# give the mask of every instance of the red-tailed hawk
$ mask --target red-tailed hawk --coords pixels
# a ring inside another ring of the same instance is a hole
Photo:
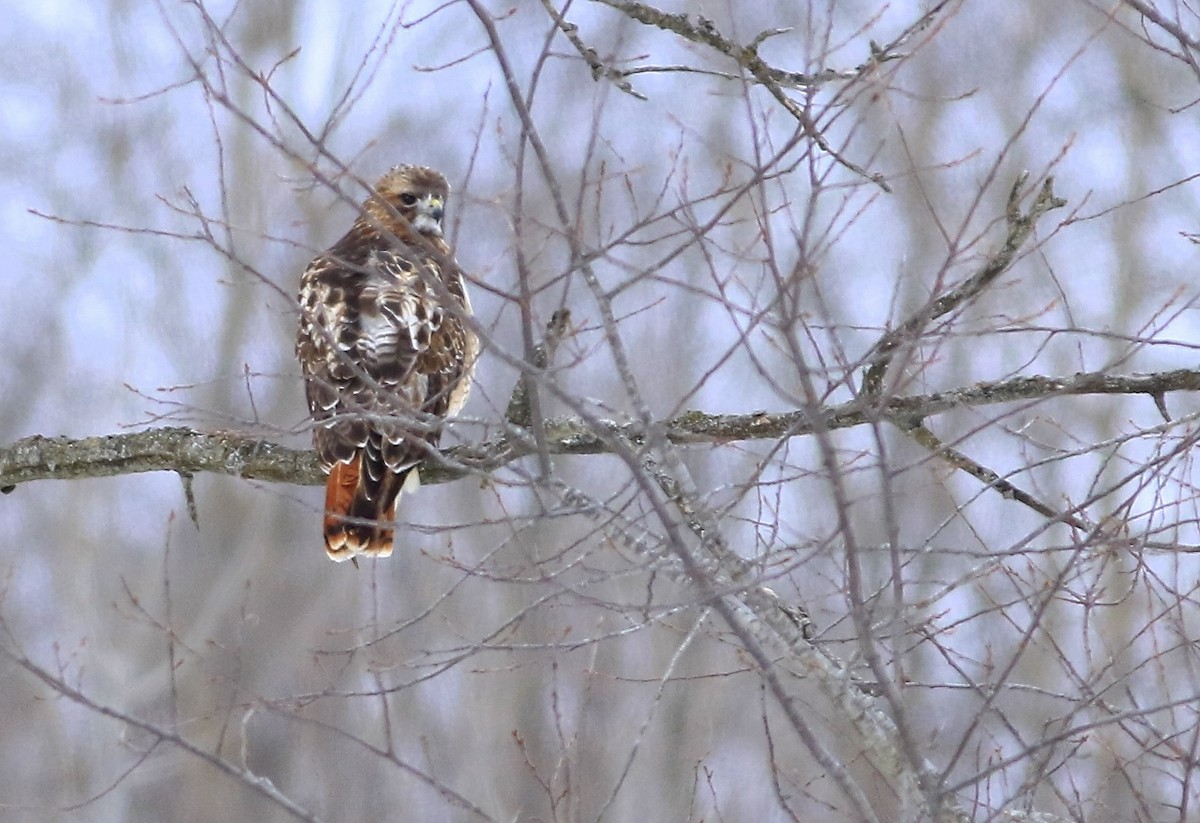
[[[437,448],[443,419],[458,413],[466,401],[479,344],[464,320],[472,313],[464,279],[442,234],[443,209],[450,188],[440,172],[424,167],[401,164],[382,176],[347,235],[309,264],[301,279],[299,331],[296,350],[305,378],[308,403],[314,422],[314,444],[327,474],[324,526],[325,551],[338,562],[361,555],[382,557],[391,555],[396,502],[399,493],[419,484],[417,465]]]

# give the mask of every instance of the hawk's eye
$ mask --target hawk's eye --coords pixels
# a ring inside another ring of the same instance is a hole
[[[400,197],[401,203],[406,206],[412,206],[416,203],[418,198],[413,193],[403,193]]]

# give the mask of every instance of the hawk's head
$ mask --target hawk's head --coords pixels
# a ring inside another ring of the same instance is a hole
[[[430,238],[441,238],[443,233],[442,224],[445,202],[449,193],[449,186],[443,175],[427,166],[401,165],[393,168],[379,180],[375,187],[376,192],[394,209],[401,214],[418,233]],[[374,217],[387,225],[391,225],[394,221],[387,209],[372,200],[366,206]],[[397,230],[398,235],[406,233]]]

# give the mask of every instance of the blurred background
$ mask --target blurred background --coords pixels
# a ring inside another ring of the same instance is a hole
[[[497,433],[522,354],[522,321],[538,331],[560,306],[575,318],[553,379],[570,403],[546,397],[546,413],[632,419],[638,407],[618,376],[598,305],[571,260],[568,235],[591,251],[643,400],[655,416],[782,411],[852,399],[870,345],[929,299],[974,273],[1003,240],[1007,193],[1025,169],[1033,190],[1047,173],[1068,205],[1043,220],[1021,261],[978,301],[909,350],[890,390],[913,395],[1028,374],[1131,373],[1195,367],[1196,311],[1197,76],[1168,34],[1120,3],[946,3],[879,68],[850,72],[922,19],[928,3],[663,3],[743,44],[774,28],[759,54],[774,67],[847,77],[788,92],[846,164],[816,148],[785,109],[726,57],[595,2],[573,2],[564,14],[604,62],[630,74],[639,99],[594,76],[541,3],[112,2],[8,4],[0,41],[0,236],[4,240],[0,447],[30,435],[89,437],[167,425],[240,432],[297,447],[309,442],[301,379],[294,360],[295,292],[303,266],[347,230],[365,191],[331,156],[368,182],[401,161],[435,166],[451,180],[450,235],[489,339],[468,409],[448,440],[474,441]],[[22,821],[272,819],[712,820],[852,819],[835,785],[783,721],[748,657],[703,606],[588,518],[549,511],[522,461],[487,477],[427,487],[403,502],[395,557],[356,568],[327,561],[320,542],[321,489],[202,474],[194,479],[195,522],[176,473],[30,482],[0,499],[3,641],[96,704],[60,695],[6,657],[0,666],[0,818]],[[1195,758],[1194,554],[1147,550],[1146,544],[1199,544],[1191,451],[1195,397],[1169,395],[1170,426],[1148,396],[1063,397],[962,409],[929,421],[942,437],[1058,508],[1116,520],[1129,546],[1099,545],[981,487],[884,425],[834,432],[829,451],[809,438],[687,447],[685,460],[728,538],[786,600],[806,605],[829,649],[854,659],[843,548],[852,538],[867,564],[870,618],[896,662],[921,747],[977,820],[1021,804],[1087,820],[1187,820],[1196,803]],[[635,474],[616,457],[558,457],[557,475],[660,534]],[[789,674],[796,699],[886,818],[895,796],[874,775],[834,708]],[[494,26],[555,181],[529,148],[484,20]],[[294,810],[212,762],[266,778]],[[131,715],[174,739],[106,715],[97,705]],[[1183,5],[1165,16],[1200,33]],[[518,299],[522,277],[533,298],[524,322]],[[846,165],[883,176],[889,193]]]

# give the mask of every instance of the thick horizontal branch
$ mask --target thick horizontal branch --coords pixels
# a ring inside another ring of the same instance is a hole
[[[98,477],[157,471],[172,471],[187,474],[206,472],[301,485],[321,485],[325,480],[313,450],[295,449],[233,431],[201,432],[179,426],[132,433],[78,439],[32,436],[0,449],[0,488],[7,490],[18,484],[35,480]],[[818,421],[826,429],[847,428],[882,419],[919,420],[955,409],[1058,396],[1104,394],[1149,395],[1161,409],[1167,392],[1200,390],[1200,370],[1185,369],[1144,375],[1112,376],[1100,373],[1078,374],[1066,378],[1034,376],[980,384],[946,392],[886,399],[879,406],[856,401],[823,408],[819,421],[803,411],[725,415],[688,412],[661,424],[669,441],[683,444],[709,444],[799,436],[811,433]],[[473,472],[488,472],[533,452],[528,439],[501,437],[477,443],[457,446],[443,451],[443,459],[422,468],[423,483],[442,483]],[[604,435],[577,418],[557,418],[546,422],[547,448],[553,454],[594,454],[609,451]],[[608,431],[634,443],[644,440],[639,424],[610,422]]]

